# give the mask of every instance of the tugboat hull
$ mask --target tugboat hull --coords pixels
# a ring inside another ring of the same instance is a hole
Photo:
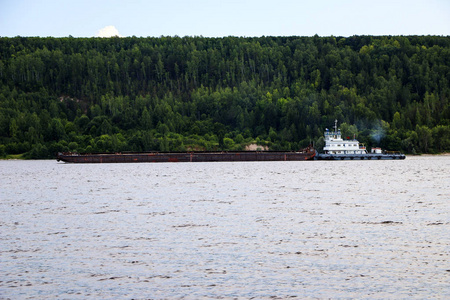
[[[403,160],[405,159],[405,155],[400,153],[398,154],[318,154],[315,156],[315,160]]]

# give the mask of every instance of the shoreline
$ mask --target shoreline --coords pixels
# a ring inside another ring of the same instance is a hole
[[[5,157],[0,157],[0,161],[15,161],[34,160],[55,160],[58,158],[52,158],[34,159],[19,157],[20,158],[14,157],[9,157],[11,158]],[[444,152],[446,153],[432,154],[427,153],[425,154],[405,154],[407,158],[408,157],[418,157],[422,156],[426,157],[441,156],[450,156],[450,152]]]
[[[447,153],[433,154],[427,154],[429,153],[425,154],[404,154],[407,156],[450,156],[450,152],[445,152]]]

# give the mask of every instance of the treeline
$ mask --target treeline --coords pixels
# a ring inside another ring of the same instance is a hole
[[[108,151],[167,151],[244,149],[245,145],[255,143],[275,149],[296,150],[314,141],[319,149],[323,143],[323,131],[337,119],[345,136],[355,136],[366,145],[412,153],[436,153],[450,150],[450,38],[434,36],[385,36],[315,37],[210,38],[197,37],[123,38],[36,38],[30,37],[0,38],[0,156],[25,153],[30,158],[51,158],[59,151],[97,152]]]

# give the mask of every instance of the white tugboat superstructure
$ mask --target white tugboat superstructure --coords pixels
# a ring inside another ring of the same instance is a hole
[[[367,154],[365,146],[359,144],[359,141],[355,139],[351,140],[343,140],[341,136],[341,132],[337,125],[337,120],[335,120],[334,132],[330,132],[327,128],[325,134],[325,146],[323,149],[326,154]]]
[[[315,159],[320,160],[355,160],[388,159],[405,159],[405,155],[398,152],[384,152],[379,148],[372,148],[372,152],[368,153],[364,145],[360,145],[359,141],[354,138],[351,140],[344,140],[340,130],[337,126],[337,119],[335,122],[334,131],[330,132],[327,128],[324,133],[325,139],[324,154],[318,154]]]

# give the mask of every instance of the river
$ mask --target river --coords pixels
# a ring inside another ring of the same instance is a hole
[[[450,298],[450,156],[416,156],[396,161],[227,162],[209,163],[67,164],[54,161],[0,161],[0,299],[11,299],[155,299],[304,298],[413,299]]]

